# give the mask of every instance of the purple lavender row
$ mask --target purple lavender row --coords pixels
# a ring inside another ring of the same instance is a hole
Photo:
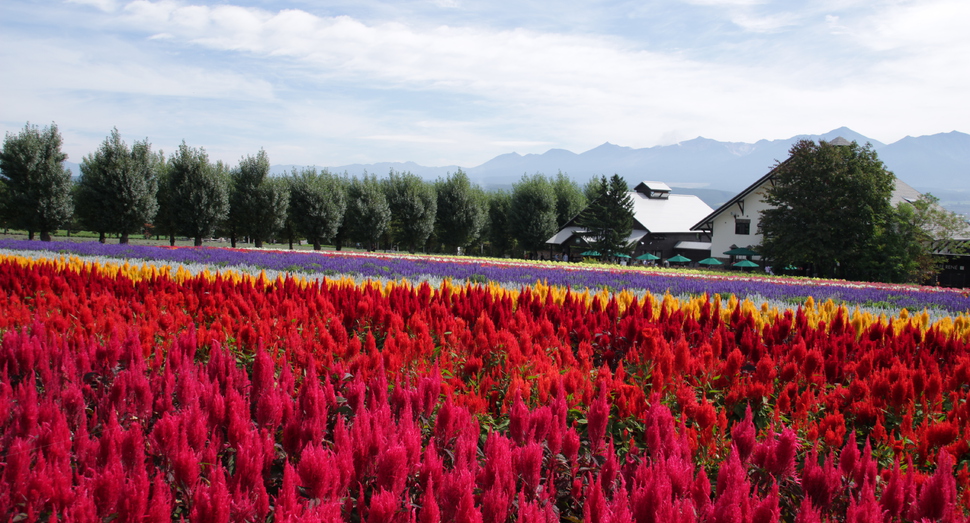
[[[235,250],[226,248],[175,248],[139,245],[102,244],[97,242],[43,242],[19,240],[0,240],[0,248],[16,250],[44,250],[56,253],[179,263],[200,263],[215,267],[248,266],[268,270],[329,275],[356,274],[367,277],[416,280],[426,276],[440,277],[477,282],[494,281],[499,283],[529,285],[541,280],[553,285],[566,286],[576,289],[642,289],[661,296],[665,291],[675,295],[733,294],[739,297],[755,296],[796,305],[811,295],[818,303],[830,299],[850,305],[871,306],[920,311],[926,308],[957,314],[970,312],[970,298],[965,293],[950,291],[932,291],[916,288],[821,284],[808,281],[779,279],[707,278],[700,276],[667,275],[646,271],[581,270],[574,265],[564,266],[491,263],[479,260],[461,260],[344,254],[328,252]]]

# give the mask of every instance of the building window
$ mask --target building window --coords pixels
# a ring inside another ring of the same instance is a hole
[[[735,228],[735,234],[740,235],[750,235],[750,219],[736,219]]]

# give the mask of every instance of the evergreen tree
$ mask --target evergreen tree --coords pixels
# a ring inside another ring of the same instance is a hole
[[[545,245],[546,240],[556,233],[557,227],[557,203],[556,194],[553,186],[545,176],[538,173],[532,176],[524,175],[518,183],[514,184],[511,199],[510,218],[509,225],[513,236],[523,248],[532,253],[537,254]]]
[[[615,173],[608,181],[604,175],[595,182],[591,180],[587,185],[590,190],[590,203],[577,219],[577,225],[586,230],[584,236],[591,249],[599,252],[604,255],[615,255],[629,251],[628,237],[631,233],[634,219],[633,204],[626,181]]]
[[[836,145],[823,141],[801,140],[791,148],[789,158],[775,167],[774,184],[766,190],[765,202],[773,207],[762,212],[760,223],[763,239],[759,252],[776,266],[811,264],[816,274],[823,277],[872,278],[873,270],[869,256],[878,249],[874,243],[881,229],[888,226],[892,212],[890,199],[895,183],[895,176],[886,169],[870,145]]]
[[[469,246],[478,239],[484,227],[487,215],[485,204],[484,195],[480,189],[472,185],[466,174],[461,169],[436,182],[437,202],[436,234],[440,243],[456,250]]]
[[[5,185],[3,208],[7,214],[5,218],[11,226],[27,230],[29,238],[33,239],[34,232],[39,232],[42,241],[50,241],[52,233],[71,218],[73,211],[71,192],[71,172],[62,165],[68,156],[61,151],[62,138],[55,123],[41,130],[28,123],[18,135],[7,133],[0,154],[0,180]]]
[[[425,182],[420,177],[409,172],[399,173],[392,169],[383,184],[384,190],[391,213],[390,231],[395,242],[407,247],[410,253],[415,253],[417,247],[424,247],[433,231],[437,210],[437,197],[433,186]]]
[[[131,148],[123,141],[116,127],[95,152],[84,157],[80,166],[81,175],[78,181],[75,197],[75,208],[83,226],[100,234],[99,241],[104,242],[106,233],[119,234],[119,243],[128,244],[129,234],[140,232],[155,219],[157,211],[158,173],[161,162],[161,156],[152,152],[149,141],[135,142]]]
[[[170,162],[167,178],[167,200],[168,210],[173,218],[175,227],[179,234],[192,237],[196,246],[201,246],[203,238],[211,236],[217,227],[228,215],[228,171],[221,162],[214,165],[210,163],[204,148],[189,148],[184,140]]]
[[[306,168],[298,172],[294,169],[291,174],[290,216],[298,233],[303,235],[313,246],[314,250],[321,250],[321,243],[333,240],[343,221],[346,208],[346,196],[342,180],[328,171],[317,172],[316,168]]]

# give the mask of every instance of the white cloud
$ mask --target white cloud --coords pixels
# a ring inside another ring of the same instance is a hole
[[[489,144],[501,147],[528,147],[547,146],[554,145],[556,142],[543,141],[515,140],[507,140],[503,141],[493,141]]]
[[[91,6],[96,8],[102,11],[109,12],[113,11],[117,9],[118,3],[114,0],[65,0],[69,3]]]
[[[267,10],[230,4],[197,5],[173,0],[137,0],[103,13],[68,5],[84,15],[73,31],[90,30],[91,38],[74,40],[56,30],[47,35],[0,33],[0,68],[25,81],[0,86],[0,99],[27,101],[4,119],[42,121],[54,106],[76,120],[95,119],[98,141],[111,125],[144,125],[144,134],[178,137],[177,132],[231,161],[262,146],[288,156],[281,163],[335,164],[399,160],[471,166],[514,148],[525,154],[559,146],[579,152],[607,141],[635,147],[677,142],[699,135],[734,141],[781,137],[849,125],[878,139],[958,128],[970,119],[964,100],[969,81],[963,63],[969,50],[961,28],[945,16],[965,19],[966,8],[945,0],[922,4],[889,1],[874,8],[863,0],[824,1],[794,8],[744,0],[696,0],[688,2],[715,21],[687,37],[657,44],[633,31],[549,30],[541,24],[517,27],[506,25],[520,14],[511,6],[501,20],[462,18],[465,9],[437,9],[433,0],[416,3],[423,17],[367,16],[346,11]],[[624,8],[601,6],[616,15]],[[166,111],[175,100],[181,110]]]
[[[681,0],[685,3],[693,5],[706,6],[716,6],[720,7],[725,6],[733,7],[738,6],[749,6],[766,4],[767,0]]]
[[[112,41],[114,56],[106,57],[102,45],[94,44],[89,46],[77,45],[69,48],[50,41],[31,41],[19,43],[9,41],[0,48],[0,63],[6,64],[5,68],[8,74],[21,80],[9,87],[20,91],[37,90],[47,91],[68,89],[81,91],[121,93],[157,96],[177,97],[181,96],[221,99],[268,100],[273,98],[272,87],[264,80],[251,78],[225,71],[174,63],[148,63],[122,42]]]
[[[732,16],[732,22],[747,31],[757,33],[773,33],[797,24],[799,20],[799,16],[789,13],[785,13],[769,15],[757,15],[749,13],[738,13]]]
[[[859,20],[854,27],[854,33],[862,44],[879,51],[896,50],[921,50],[931,47],[937,52],[966,51],[970,44],[966,25],[970,17],[970,3],[960,0],[920,0],[922,1],[887,5],[870,17]]]
[[[744,66],[737,63],[712,63],[685,59],[681,54],[652,52],[631,41],[608,36],[559,34],[523,29],[494,30],[468,26],[419,27],[399,22],[369,23],[346,16],[322,17],[298,9],[273,12],[227,5],[210,7],[140,0],[129,4],[120,20],[130,29],[173,36],[177,41],[219,51],[240,51],[253,56],[282,59],[313,77],[352,83],[400,92],[433,92],[470,97],[481,107],[493,107],[507,116],[509,125],[546,121],[554,128],[546,136],[574,144],[585,139],[592,145],[610,139],[635,145],[648,143],[661,132],[642,133],[644,128],[677,129],[678,136],[699,131],[712,136],[759,138],[767,122],[804,131],[805,121],[817,120],[820,108],[839,112],[830,95],[812,92],[819,87],[856,83],[853,95],[874,97],[868,89],[885,90],[875,82],[834,76],[838,69],[825,64],[825,57],[799,56],[795,46],[791,63]],[[816,17],[819,25],[827,20],[814,12],[759,12],[754,1],[704,1],[695,4],[729,9],[734,23],[752,33],[774,33]],[[884,48],[902,25],[904,9],[875,19],[847,20],[835,13],[827,19],[829,26],[839,22],[858,35],[861,23],[870,33],[865,39],[873,47]],[[367,136],[432,144],[434,139],[412,134],[402,125],[401,132],[361,134]],[[871,63],[870,71],[897,71],[891,60]],[[911,28],[890,41],[906,42],[923,33]],[[918,89],[919,80],[911,80],[896,93]],[[811,71],[813,84],[803,84],[805,71]],[[929,21],[937,19],[925,13],[915,18]],[[802,119],[796,124],[781,121]]]
[[[438,144],[443,144],[454,143],[453,139],[419,135],[372,135],[368,136],[362,136],[361,139],[411,143]]]

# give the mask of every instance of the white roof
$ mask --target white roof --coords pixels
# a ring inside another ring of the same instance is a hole
[[[636,243],[640,241],[643,237],[647,235],[647,231],[640,230],[634,229],[631,234],[627,237],[626,242],[627,240],[627,245],[631,245]]]
[[[686,195],[670,194],[664,198],[650,198],[638,192],[630,192],[629,194],[634,203],[633,207],[635,220],[647,230],[652,233],[691,233],[691,227],[706,216],[713,212],[712,208],[695,195]]]
[[[560,230],[552,237],[545,242],[549,244],[561,244],[566,241],[575,234],[580,233],[586,233],[585,229],[575,226],[569,226]]]

